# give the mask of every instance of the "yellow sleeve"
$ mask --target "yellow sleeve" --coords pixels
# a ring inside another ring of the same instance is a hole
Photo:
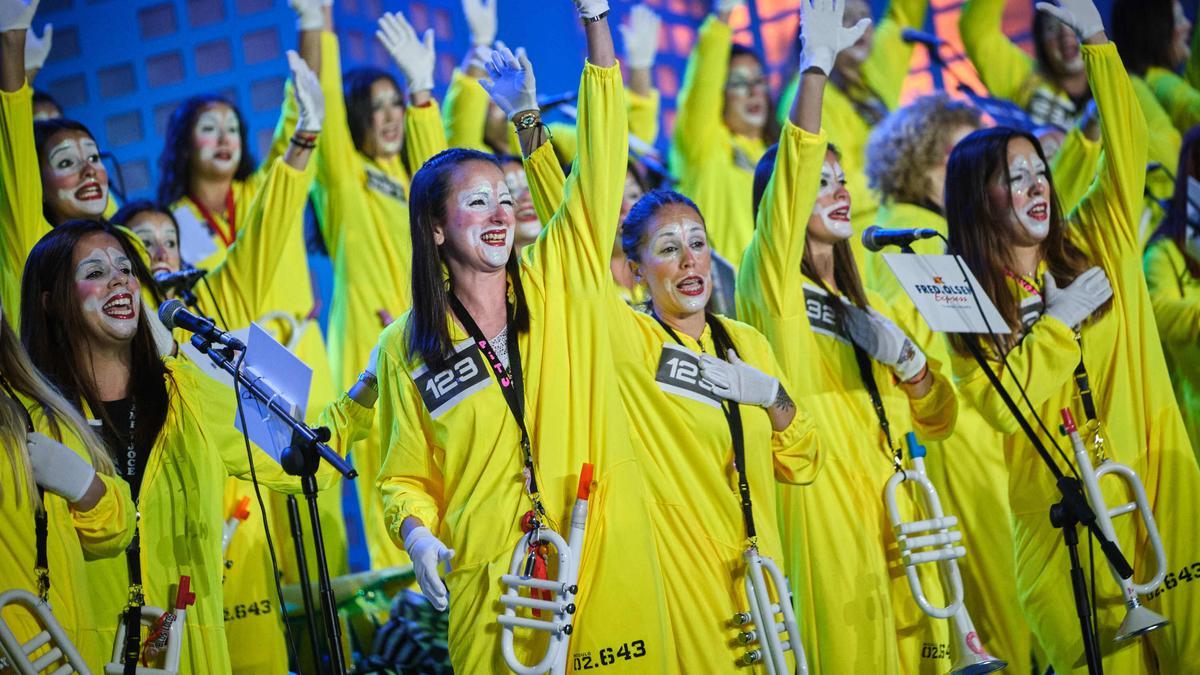
[[[1190,46],[1191,52],[1184,69],[1184,75],[1186,82],[1193,87],[1200,88],[1200,30],[1193,30]]]
[[[118,555],[126,549],[133,537],[137,520],[136,509],[131,499],[129,485],[124,479],[109,475],[97,474],[105,486],[105,493],[93,508],[85,513],[70,509],[76,534],[87,559],[106,558]]]
[[[0,91],[0,243],[0,297],[6,318],[15,330],[19,331],[19,318],[21,279],[26,259],[35,244],[50,229],[42,214],[42,189],[39,164],[33,138],[32,90],[27,84],[15,92]]]
[[[687,164],[700,164],[725,144],[717,140],[731,135],[723,123],[724,91],[732,42],[732,29],[714,15],[710,15],[701,26],[698,32],[696,44],[689,58],[682,86],[678,95],[672,148]]]
[[[649,95],[643,96],[627,89],[629,129],[631,134],[638,139],[648,144],[652,145],[656,143],[659,131],[660,93],[657,88],[652,88]]]
[[[773,457],[774,474],[777,481],[789,484],[810,484],[815,480],[821,464],[819,459],[820,445],[814,419],[805,407],[796,404],[796,413],[788,427],[781,431],[773,431],[771,441]],[[782,389],[795,400],[797,394],[781,368],[766,338],[760,335],[767,372],[777,378]]]
[[[1143,167],[1143,174],[1146,162],[1158,162],[1175,174],[1182,143],[1182,134],[1172,123],[1171,118],[1155,96],[1153,91],[1144,79],[1134,76],[1130,76],[1132,91],[1144,117],[1149,136]],[[1173,192],[1173,185],[1167,184],[1166,196]]]
[[[317,426],[328,428],[332,434],[328,445],[340,456],[346,456],[352,445],[368,436],[374,421],[374,409],[365,407],[352,399],[348,394],[342,393],[336,400],[328,404],[319,414]],[[373,480],[375,477],[366,477],[365,480]]]
[[[1068,131],[1058,152],[1050,161],[1055,190],[1063,213],[1069,213],[1077,206],[1090,187],[1096,176],[1102,148],[1100,143],[1087,138],[1081,129],[1076,125]]]
[[[548,125],[550,133],[550,142],[561,165],[572,165],[578,153],[578,135],[574,124],[556,122]]]
[[[1093,188],[1084,198],[1076,212],[1084,226],[1077,229],[1088,240],[1094,256],[1114,259],[1135,254],[1140,260],[1142,248],[1138,227],[1143,206],[1148,138],[1146,120],[1138,106],[1137,98],[1114,44],[1083,45],[1082,53],[1088,72],[1089,85],[1097,104],[1104,152],[1099,175]]]
[[[1025,105],[1028,101],[1021,100],[1030,79],[1034,74],[1035,61],[1004,34],[1002,28],[1005,0],[967,0],[962,8],[959,20],[959,31],[966,53],[978,72],[984,84],[994,96],[1012,100],[1019,105]]]
[[[958,405],[957,392],[943,373],[944,369],[943,365],[931,359],[928,364],[929,376],[934,378],[931,390],[923,397],[918,399],[909,397],[909,406],[914,429],[921,438],[933,441],[946,439],[952,434],[957,419]]]
[[[1181,133],[1185,133],[1194,126],[1200,123],[1200,92],[1178,75],[1165,69],[1155,67],[1147,71],[1146,80],[1156,98],[1170,118],[1176,129]]]
[[[929,5],[928,0],[892,0],[887,11],[876,27],[870,54],[862,66],[862,75],[867,86],[876,93],[890,109],[895,109],[899,104],[902,86],[908,73],[913,46],[902,39],[902,31],[906,28],[922,28]]]
[[[362,184],[361,170],[356,161],[357,152],[349,129],[343,91],[338,40],[333,32],[326,31],[321,33],[321,71],[319,76],[325,100],[325,119],[314,159],[316,166],[316,180],[331,199],[353,199]],[[323,239],[330,247],[340,242],[341,229],[351,224],[336,222],[325,213],[323,217],[318,219]],[[331,250],[331,256],[336,252]]]
[[[429,104],[422,106],[409,105],[406,109],[405,126],[405,153],[410,175],[414,173],[430,158],[447,148],[446,136],[442,128],[440,111],[436,101],[432,99]]]
[[[542,223],[548,223],[563,203],[566,178],[554,148],[550,143],[544,143],[523,161],[533,203],[539,219]]]
[[[484,140],[484,133],[490,98],[477,79],[456,68],[444,97],[444,107],[442,113],[442,121],[445,139],[449,146],[491,152]]]
[[[1144,265],[1147,284],[1154,314],[1160,337],[1166,343],[1181,345],[1190,345],[1195,343],[1200,332],[1200,303],[1186,299],[1181,281],[1188,274],[1174,242],[1168,239],[1159,239],[1148,248],[1144,258]]]
[[[609,293],[612,286],[609,262],[617,230],[627,162],[627,120],[620,65],[602,69],[589,63],[584,68],[578,101],[578,123],[579,153],[564,188],[561,206],[547,223],[537,241],[523,252],[527,270],[544,285],[563,285],[568,290]]]
[[[439,531],[444,478],[435,456],[436,450],[422,417],[423,401],[405,367],[400,353],[404,348],[403,329],[390,328],[381,336],[378,370],[380,393],[377,405],[384,455],[378,477],[364,476],[360,480],[376,480],[382,495],[385,527],[398,546],[402,546],[401,526],[406,517],[414,516],[433,532]]]
[[[1037,409],[1062,389],[1063,382],[1069,381],[1079,359],[1073,330],[1057,319],[1043,315],[1032,326],[1016,348],[1007,354],[1008,368],[1002,368],[999,359],[989,356],[987,361],[1007,391],[1013,396],[1018,392],[1009,369],[1027,392],[1031,407]],[[957,353],[952,350],[952,366],[959,393],[979,411],[989,424],[1002,433],[1009,434],[1019,433],[1020,427],[999,395],[972,357]]]

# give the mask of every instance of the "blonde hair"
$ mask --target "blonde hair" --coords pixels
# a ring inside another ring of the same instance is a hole
[[[81,440],[89,460],[97,472],[109,475],[115,475],[114,465],[102,442],[90,428],[82,416],[34,366],[5,316],[0,315],[0,377],[17,392],[33,400],[47,419],[51,436],[63,441],[63,426]],[[18,501],[24,496],[35,510],[43,506],[38,499],[31,465],[25,445],[28,434],[27,425],[31,423],[29,415],[20,402],[11,399],[6,391],[0,394],[0,445],[7,455],[14,475],[18,477],[17,490],[13,497]],[[4,498],[4,486],[0,484],[0,499]]]
[[[950,148],[945,147],[953,130],[961,127],[980,128],[980,116],[977,110],[965,103],[953,100],[943,93],[924,96],[890,114],[871,132],[868,142],[866,171],[871,188],[879,190],[886,200],[919,204],[927,202],[929,194],[933,187],[927,173],[947,159]]]

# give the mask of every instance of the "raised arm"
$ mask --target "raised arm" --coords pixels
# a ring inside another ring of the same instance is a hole
[[[445,95],[442,119],[446,139],[450,147],[458,147],[490,152],[484,139],[489,103],[488,95],[479,84],[479,80],[487,75],[484,61],[491,52],[497,32],[496,2],[483,0],[462,0],[463,12],[469,29],[471,45],[459,69],[455,71]]]
[[[1148,248],[1144,260],[1146,280],[1159,334],[1165,344],[1181,346],[1193,345],[1200,334],[1200,302],[1186,297],[1183,283],[1190,276],[1185,263],[1185,256],[1200,256],[1200,237],[1190,233],[1185,242],[1187,253],[1179,253],[1174,242],[1165,238],[1157,241]]]
[[[728,74],[729,60],[732,43],[732,30],[727,23],[730,7],[719,14],[710,15],[700,27],[695,45],[689,58],[678,100],[672,150],[685,162],[696,163],[713,154],[713,150],[722,146],[721,139],[728,138],[730,134],[723,121],[724,89]]]
[[[429,158],[447,147],[441,125],[440,114],[432,94],[436,56],[434,49],[434,34],[432,29],[427,30],[422,39],[418,40],[415,32],[401,14],[385,13],[379,20],[379,29],[376,34],[406,78],[409,89],[409,105],[406,111],[406,130],[405,143],[409,165],[414,172]]]
[[[982,81],[994,96],[1013,100],[1020,106],[1027,102],[1018,100],[1034,70],[1034,60],[1007,37],[1002,30],[1005,0],[967,0],[962,9],[959,20],[959,30],[966,53],[980,75]]]
[[[876,28],[870,54],[862,66],[862,76],[867,85],[880,96],[890,110],[899,106],[902,85],[907,75],[914,46],[903,40],[902,35],[906,28],[923,28],[929,6],[928,0],[892,0]]]

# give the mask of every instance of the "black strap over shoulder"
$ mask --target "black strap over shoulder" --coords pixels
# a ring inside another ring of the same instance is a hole
[[[34,516],[35,534],[35,574],[38,596],[42,602],[48,602],[48,594],[50,587],[50,581],[47,550],[48,530],[48,516],[46,512],[44,500],[44,488],[37,486],[39,508],[35,510]],[[0,376],[0,385],[24,415],[27,433],[31,434],[35,432],[32,418],[6,379]]]
[[[123,617],[125,624],[126,632],[125,636],[123,669],[124,675],[135,675],[141,651],[141,610],[144,603],[140,557],[140,536],[135,528],[134,536],[125,552],[129,584],[129,600]]]

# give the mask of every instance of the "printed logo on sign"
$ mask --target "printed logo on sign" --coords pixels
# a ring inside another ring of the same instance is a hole
[[[722,404],[722,399],[712,392],[712,384],[701,377],[699,355],[681,346],[670,343],[664,343],[657,370],[655,380],[664,391],[719,408]]]
[[[934,301],[947,307],[958,308],[973,306],[973,298],[970,286],[966,284],[951,284],[946,282],[943,277],[935,275],[931,277],[931,283],[913,285],[914,290],[918,293],[931,296]]]
[[[803,287],[806,311],[812,331],[833,338],[848,344],[851,343],[838,318],[838,314],[832,303],[841,301],[832,297],[823,290],[817,287],[806,284]]]
[[[405,190],[403,186],[382,173],[370,168],[366,168],[367,188],[386,195],[401,202],[406,202]]]
[[[472,341],[468,339],[456,345],[455,353],[451,358],[449,368],[433,373],[428,367],[423,365],[413,372],[413,379],[432,418],[436,419],[448,411],[464,399],[490,385],[493,381],[481,354],[475,347]]]

